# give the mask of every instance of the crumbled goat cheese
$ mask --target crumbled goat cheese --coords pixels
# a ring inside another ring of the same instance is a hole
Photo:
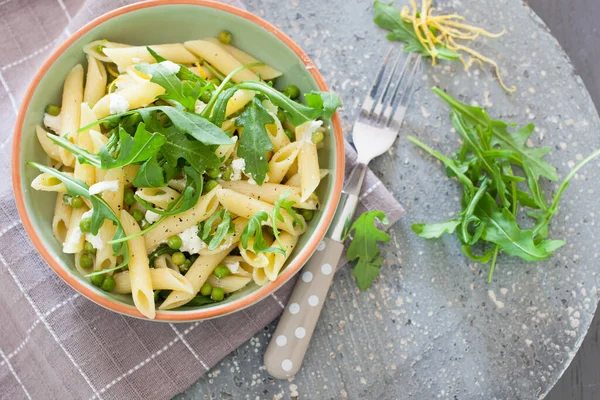
[[[241,180],[242,176],[242,173],[245,168],[245,159],[241,158],[237,158],[239,159],[234,159],[231,164],[233,171],[231,178],[231,181],[237,181]]]
[[[151,224],[152,224],[158,221],[161,217],[162,216],[158,214],[153,212],[154,211],[147,210],[145,214],[145,220]]]
[[[175,74],[179,72],[180,68],[180,67],[178,64],[174,63],[171,61],[166,60],[159,63],[161,65],[168,69],[171,72]]]
[[[198,235],[199,229],[197,225],[196,225],[184,231],[178,235],[182,241],[182,245],[179,250],[183,252],[188,252],[191,254],[196,254],[202,249],[206,247],[206,244],[202,241]]]
[[[55,116],[45,113],[44,115],[43,122],[44,126],[48,129],[52,131],[57,134],[60,134],[60,124],[61,118],[60,114],[56,116]]]
[[[89,189],[89,194],[92,195],[98,194],[105,191],[110,191],[115,192],[119,190],[119,181],[117,180],[113,180],[111,181],[103,181],[93,184]]]
[[[124,97],[118,94],[109,94],[109,111],[111,115],[123,113],[129,111],[130,104],[128,102]]]

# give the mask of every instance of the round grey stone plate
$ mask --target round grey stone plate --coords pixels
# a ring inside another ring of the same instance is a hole
[[[383,251],[385,259],[378,282],[365,293],[359,293],[348,269],[339,271],[301,372],[290,382],[271,381],[262,367],[262,356],[269,332],[262,333],[225,360],[211,373],[186,393],[230,394],[235,398],[269,398],[299,394],[301,398],[436,399],[532,399],[543,397],[557,381],[581,345],[598,303],[600,216],[597,200],[600,190],[599,161],[594,161],[578,174],[563,197],[559,212],[551,223],[550,238],[565,240],[567,244],[546,261],[531,264],[501,253],[492,284],[486,282],[487,266],[472,262],[461,254],[458,238],[451,236],[428,241],[412,234],[411,223],[443,221],[458,214],[460,186],[446,177],[442,166],[405,139],[411,134],[445,154],[451,154],[459,148],[458,135],[450,128],[449,109],[429,88],[436,85],[465,102],[485,107],[493,118],[522,125],[529,123],[537,125],[531,139],[533,145],[553,148],[546,159],[558,168],[561,179],[581,159],[600,146],[600,120],[588,94],[560,46],[533,12],[519,0],[455,0],[435,2],[439,8],[459,11],[470,22],[493,31],[508,30],[501,39],[477,39],[475,48],[498,61],[507,84],[516,84],[519,90],[510,96],[501,89],[491,70],[480,71],[476,66],[466,73],[460,63],[441,62],[437,67],[426,66],[396,145],[371,165],[408,212],[390,231],[392,239]],[[312,57],[332,89],[344,97],[343,122],[348,133],[364,97],[390,45],[383,32],[372,24],[372,2],[353,0],[307,0],[289,2],[248,0],[248,9],[269,20],[293,37]],[[546,180],[542,184],[549,199],[558,185]]]

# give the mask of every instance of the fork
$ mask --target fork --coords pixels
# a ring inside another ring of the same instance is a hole
[[[300,368],[329,289],[332,282],[336,267],[343,253],[344,242],[352,222],[359,199],[359,195],[369,161],[389,150],[397,137],[421,67],[421,57],[414,53],[405,56],[401,49],[393,47],[388,54],[361,109],[352,133],[353,141],[358,153],[357,163],[345,183],[334,219],[324,239],[317,247],[317,251],[306,264],[278,324],[264,356],[265,367],[271,376],[281,379],[295,375]]]

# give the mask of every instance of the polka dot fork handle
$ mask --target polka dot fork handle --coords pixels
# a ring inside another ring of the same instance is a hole
[[[272,338],[264,357],[265,366],[270,375],[276,378],[281,379],[293,376],[300,368],[329,289],[338,263],[344,248],[343,243],[326,238],[318,245],[317,250],[304,267]]]

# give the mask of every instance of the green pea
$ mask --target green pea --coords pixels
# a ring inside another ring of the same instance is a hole
[[[45,112],[50,115],[54,116],[58,116],[60,113],[61,109],[59,106],[50,104],[46,106]]]
[[[218,182],[215,180],[211,180],[213,179],[206,181],[203,188],[203,192],[204,194],[208,193],[214,189],[216,186],[217,188]]]
[[[208,104],[212,96],[212,92],[208,90],[205,90],[200,97],[200,100],[203,102]]]
[[[216,301],[220,301],[224,299],[224,296],[225,294],[223,289],[218,287],[213,287],[210,295],[212,300]]]
[[[209,283],[205,283],[201,288],[200,290],[200,294],[204,296],[210,296],[213,289],[213,288]]]
[[[102,282],[101,288],[106,291],[110,292],[114,289],[116,284],[115,279],[111,276],[106,276],[103,283]]]
[[[105,279],[105,275],[103,274],[98,274],[100,275],[95,275],[91,276],[91,282],[96,286],[101,287]]]
[[[216,179],[218,178],[220,174],[220,170],[215,168],[211,169],[206,170],[206,174],[209,178]]]
[[[87,253],[92,254],[96,254],[97,250],[90,242],[86,241],[84,245],[84,249]]]
[[[221,174],[221,178],[226,181],[230,181],[233,174],[233,168],[230,166],[228,166],[224,168]]]
[[[285,113],[283,109],[278,109],[277,113],[277,117],[281,123],[284,123],[286,121],[286,117]]]
[[[283,91],[283,94],[287,96],[291,99],[296,99],[300,95],[300,91],[298,87],[294,85],[289,85],[285,87]]]
[[[186,259],[185,255],[181,252],[175,252],[171,257],[172,262],[176,265],[183,265],[186,260]]]
[[[73,197],[73,196],[67,194],[63,194],[62,199],[64,204],[71,205],[71,204]]]
[[[93,259],[89,254],[85,253],[81,255],[80,259],[80,263],[81,267],[85,268],[89,268],[93,266]]]
[[[221,43],[226,44],[230,44],[232,40],[232,35],[229,31],[225,30],[221,31],[218,38]]]
[[[182,245],[182,241],[180,237],[176,235],[172,236],[171,236],[167,239],[167,243],[168,247],[174,250],[178,250]]]
[[[49,186],[53,186],[57,185],[61,183],[61,180],[55,177],[49,177],[47,180],[47,185]]]
[[[77,209],[82,207],[84,203],[83,199],[79,196],[75,196],[77,197],[73,197],[71,201],[71,205],[72,207]]]
[[[124,195],[124,201],[127,205],[132,206],[136,201],[134,192],[130,189],[129,188],[125,190]]]
[[[286,129],[284,131],[285,133],[291,141],[295,141],[295,133],[293,131]]]
[[[135,209],[134,211],[133,209],[132,215],[135,221],[138,222],[142,221],[144,217],[144,216],[143,212],[137,209]]]
[[[226,266],[222,265],[218,265],[215,269],[213,273],[217,278],[221,279],[229,275],[231,272]]]
[[[213,84],[216,88],[217,87],[221,84],[221,82],[219,79],[215,78],[214,78],[210,80],[209,79],[209,83]]]
[[[192,262],[190,259],[186,259],[184,263],[183,264],[179,266],[179,269],[180,273],[184,274],[188,271],[192,264]]]
[[[323,132],[319,131],[315,131],[312,135],[311,139],[314,144],[317,144],[323,141],[324,140],[324,136]]]
[[[91,231],[91,226],[92,222],[91,218],[87,217],[80,220],[79,226],[82,232],[87,233]]]
[[[302,210],[302,214],[303,218],[307,221],[311,221],[313,219],[314,215],[314,214],[313,210]]]

